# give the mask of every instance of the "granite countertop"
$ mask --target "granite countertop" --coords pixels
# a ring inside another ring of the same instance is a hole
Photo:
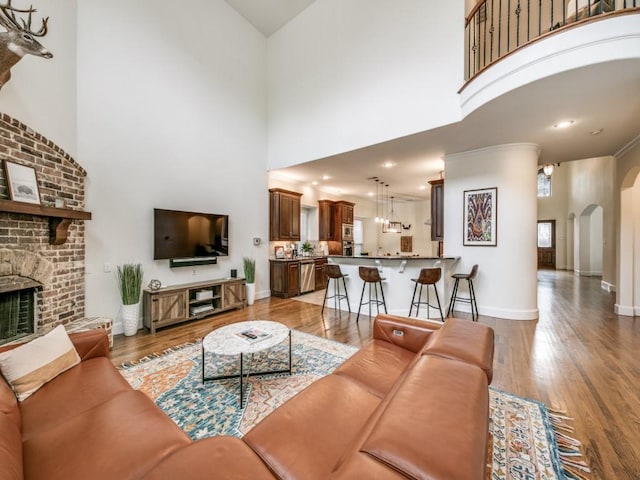
[[[320,259],[326,259],[327,257],[328,256],[320,255],[314,255],[310,256],[299,256],[295,258],[278,258],[270,257],[270,261],[279,262],[285,262],[304,261]]]
[[[364,260],[368,259],[375,260],[456,260],[461,257],[449,256],[417,256],[405,255],[374,256],[370,256],[363,255],[357,256],[329,255],[328,258],[345,259],[359,259]]]

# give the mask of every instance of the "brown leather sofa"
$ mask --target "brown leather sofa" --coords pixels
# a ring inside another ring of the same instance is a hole
[[[493,331],[484,325],[451,318],[444,325],[380,314],[375,320],[373,340],[330,375],[320,379],[274,411],[242,438],[216,437],[192,442],[149,398],[131,388],[109,361],[107,337],[101,330],[70,335],[83,361],[48,383],[20,404],[7,384],[0,380],[0,477],[4,480],[143,479],[329,479],[377,478],[485,479],[488,419],[488,385],[492,378]]]

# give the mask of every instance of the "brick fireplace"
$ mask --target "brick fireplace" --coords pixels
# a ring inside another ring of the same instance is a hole
[[[59,324],[67,324],[85,318],[85,229],[83,221],[73,220],[69,226],[66,241],[60,245],[50,244],[49,219],[44,216],[0,211],[0,285],[5,293],[22,284],[30,284],[34,295],[35,332],[49,329]],[[0,114],[0,161],[9,160],[35,169],[41,202],[43,206],[54,207],[56,200],[63,200],[69,209],[84,210],[85,194],[84,185],[86,171],[65,151],[43,136],[17,120],[5,114]],[[9,200],[4,168],[0,168],[0,199]]]

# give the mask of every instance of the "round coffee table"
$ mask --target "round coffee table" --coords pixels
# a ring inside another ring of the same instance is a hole
[[[248,376],[282,373],[291,373],[291,330],[286,326],[277,322],[262,320],[255,320],[236,323],[219,328],[206,335],[202,342],[202,382],[233,378],[240,378],[240,406],[243,402],[244,388],[244,375],[248,380]],[[244,356],[250,353],[252,361],[254,353],[267,350],[281,343],[288,338],[289,343],[288,354],[288,369],[251,372],[251,361],[247,372],[244,369]],[[211,354],[221,356],[230,356],[239,355],[239,373],[227,374],[205,377],[205,354]]]

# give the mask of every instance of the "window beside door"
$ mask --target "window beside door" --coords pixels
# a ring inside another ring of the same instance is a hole
[[[552,187],[551,176],[546,175],[541,169],[538,173],[537,178],[537,197],[551,197],[552,193]]]

